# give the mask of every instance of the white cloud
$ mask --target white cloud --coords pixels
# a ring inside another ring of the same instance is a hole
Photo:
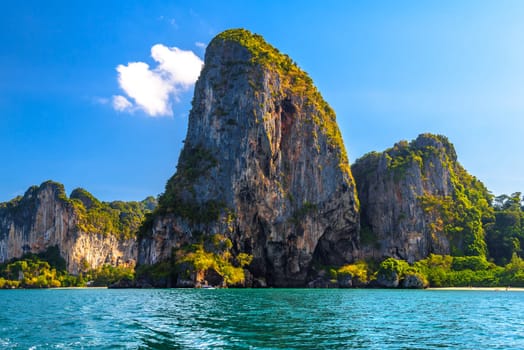
[[[133,105],[130,101],[123,96],[119,95],[115,95],[117,96],[113,96],[112,102],[113,106],[114,109],[118,111],[127,111],[132,110]]]
[[[197,48],[205,49],[207,45],[205,43],[199,42],[195,42],[195,46],[199,47]]]
[[[151,55],[159,64],[157,70],[160,74],[167,73],[170,79],[175,85],[179,85],[183,87],[187,87],[193,84],[197,79],[202,68],[203,63],[201,59],[191,51],[187,51],[181,50],[175,47],[169,48],[160,44],[152,46]]]
[[[173,116],[171,108],[172,103],[177,101],[181,92],[186,91],[196,82],[203,65],[203,61],[191,51],[185,51],[174,47],[170,48],[158,43],[151,48],[151,55],[158,64],[156,68],[152,69],[145,62],[133,62],[117,67],[119,85],[129,98],[118,96],[113,96],[113,107],[119,111],[132,111],[139,108],[151,116]]]
[[[118,79],[120,86],[130,98],[132,98],[137,106],[142,109],[148,114],[152,116],[167,115],[172,115],[170,110],[169,95],[174,90],[174,86],[166,79],[156,72],[149,69],[149,65],[142,62],[133,62],[125,66],[120,64],[117,68],[119,75]]]

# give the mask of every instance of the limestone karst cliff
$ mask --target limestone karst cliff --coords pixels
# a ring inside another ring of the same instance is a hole
[[[362,256],[379,260],[390,257],[406,260],[410,262],[426,258],[430,253],[451,255],[485,255],[486,251],[482,221],[489,212],[490,195],[482,183],[468,173],[458,162],[454,147],[446,137],[428,134],[423,134],[410,143],[403,141],[382,153],[372,152],[357,160],[351,167],[356,180],[361,206],[361,236]]]
[[[354,182],[333,110],[325,102],[307,74],[298,68],[292,60],[264,41],[262,37],[240,29],[226,31],[215,37],[207,47],[204,68],[196,84],[187,134],[175,175],[169,180],[156,212],[145,225],[140,236],[138,262],[144,266],[169,262],[175,269],[165,271],[179,284],[204,279],[205,275],[181,271],[181,261],[187,261],[190,253],[195,264],[196,254],[214,253],[226,256],[233,267],[246,266],[246,285],[304,286],[313,273],[315,265],[341,265],[353,260],[358,247],[359,214]],[[238,256],[250,256],[249,264],[240,264]],[[217,250],[217,242],[229,247]],[[218,268],[210,263],[204,268],[214,269]]]
[[[100,202],[85,190],[76,189],[67,198],[62,185],[50,182],[29,189],[25,195],[0,205],[0,262],[57,247],[72,274],[103,265],[137,265],[137,280],[125,286],[172,286],[189,287],[208,284],[217,286],[344,287],[372,285],[385,287],[399,285],[402,264],[389,258],[377,271],[375,265],[390,257],[414,263],[432,254],[485,257],[487,252],[484,229],[489,221],[494,228],[491,196],[481,182],[467,173],[459,163],[453,146],[444,136],[424,134],[411,142],[402,141],[382,153],[372,152],[361,158],[350,168],[334,112],[324,100],[308,76],[290,59],[256,35],[240,28],[219,33],[207,47],[204,67],[195,87],[187,134],[175,174],[169,180],[156,208],[155,200],[140,202]],[[404,276],[404,286],[419,287],[428,283],[412,271]]]
[[[121,202],[101,203],[84,189],[76,189],[68,199],[62,185],[48,180],[40,186],[31,187],[24,195],[6,203],[0,203],[0,262],[22,257],[25,253],[40,253],[51,247],[58,247],[60,254],[66,261],[67,270],[74,275],[88,268],[96,268],[104,264],[133,266],[136,261],[137,250],[136,243],[136,232],[143,220],[144,214],[148,209],[153,209],[156,201],[152,200],[141,202]]]

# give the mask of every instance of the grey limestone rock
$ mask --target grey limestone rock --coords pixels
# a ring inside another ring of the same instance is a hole
[[[423,134],[410,143],[403,141],[382,153],[372,152],[357,160],[352,167],[361,204],[361,257],[379,260],[389,257],[406,260],[411,263],[427,257],[430,253],[448,255],[457,252],[468,252],[469,247],[463,242],[477,240],[482,245],[481,218],[479,212],[463,213],[481,229],[466,239],[467,223],[461,223],[462,218],[454,219],[444,212],[446,206],[449,213],[457,213],[470,205],[474,200],[488,202],[469,190],[475,185],[477,193],[487,193],[483,185],[465,171],[458,162],[454,147],[444,136],[428,134]],[[456,226],[457,234],[446,228]]]
[[[164,196],[160,203],[161,209],[152,222],[149,232],[139,240],[139,264],[152,264],[171,259],[173,250],[198,241],[200,235],[224,234],[232,241],[234,254],[244,252],[253,256],[249,269],[255,281],[265,280],[269,286],[305,286],[313,262],[339,266],[352,261],[358,248],[359,215],[354,182],[333,112],[312,84],[311,79],[290,60],[268,44],[260,37],[244,30],[231,30],[218,35],[207,47],[204,68],[196,84],[187,135],[175,175],[168,183]]]
[[[39,186],[31,187],[24,196],[10,202],[0,204],[0,262],[22,257],[25,253],[40,253],[51,247],[58,247],[61,255],[65,260],[67,269],[70,273],[77,274],[87,265],[91,268],[96,268],[105,264],[128,266],[135,266],[137,251],[136,240],[132,238],[119,238],[109,232],[105,234],[95,233],[83,230],[78,224],[80,214],[78,210],[66,196],[62,185],[54,182],[48,181]]]
[[[428,287],[428,283],[423,278],[423,277],[418,274],[413,273],[409,273],[404,275],[404,277],[401,283],[402,288],[415,289],[422,289]]]
[[[400,279],[398,273],[394,271],[388,271],[384,272],[380,272],[377,276],[376,283],[377,283],[379,287],[390,288],[395,288],[399,286]]]

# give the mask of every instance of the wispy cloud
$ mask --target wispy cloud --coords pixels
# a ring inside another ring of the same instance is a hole
[[[127,99],[123,96],[119,95],[115,95],[117,96],[113,96],[112,103],[114,109],[118,111],[132,111],[133,107],[132,103]]]
[[[105,97],[91,97],[92,103],[96,104],[105,105],[109,103],[110,101],[111,100]]]
[[[149,65],[143,62],[131,62],[126,65],[119,65],[116,69],[118,73],[118,80],[120,88],[124,91],[127,96],[117,95],[113,96],[113,108],[118,111],[132,111],[140,109],[150,116],[154,117],[163,116],[172,116],[172,103],[177,102],[181,93],[188,90],[197,80],[203,65],[203,61],[191,51],[187,51],[174,47],[170,48],[158,43],[151,48],[151,56],[158,64],[152,70]]]
[[[201,49],[205,49],[207,45],[205,43],[201,42],[195,42],[195,46]]]

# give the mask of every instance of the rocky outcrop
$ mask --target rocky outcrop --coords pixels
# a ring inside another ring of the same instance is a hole
[[[404,277],[401,283],[402,288],[411,289],[423,289],[428,287],[429,285],[428,281],[421,274],[415,273],[409,273],[404,276]]]
[[[251,255],[253,259],[247,268],[255,282],[272,286],[304,286],[311,279],[313,264],[340,265],[352,261],[358,249],[359,215],[354,183],[334,113],[313,85],[311,79],[287,57],[268,44],[259,36],[244,30],[228,30],[215,37],[207,48],[204,68],[196,85],[187,135],[175,175],[169,180],[155,216],[147,223],[139,242],[139,264],[150,265],[175,259],[181,249],[202,240],[202,236],[225,235],[231,242],[233,256],[243,253]]]
[[[119,202],[112,203],[115,208],[111,208],[109,204],[101,203],[84,190],[74,190],[71,199],[66,196],[63,185],[49,181],[39,186],[31,187],[24,195],[9,202],[0,204],[0,263],[15,258],[19,258],[28,253],[40,253],[51,247],[58,247],[61,255],[66,261],[67,270],[74,275],[89,268],[95,268],[105,264],[134,266],[136,259],[137,251],[134,233],[128,233],[135,230],[135,234],[143,218],[138,203],[130,204]],[[135,213],[121,208],[137,207]],[[136,221],[133,228],[132,220]]]
[[[399,285],[400,281],[400,277],[398,273],[394,271],[387,271],[387,273],[380,271],[378,272],[376,281],[374,281],[378,287],[387,288],[397,288]]]
[[[461,255],[485,255],[484,233],[482,226],[483,215],[488,212],[489,193],[481,183],[466,172],[458,162],[453,145],[443,136],[423,134],[410,143],[403,141],[382,153],[373,152],[356,161],[352,168],[356,180],[361,206],[361,231],[362,257],[382,260],[387,257],[393,257],[411,262],[425,258],[431,253]]]

